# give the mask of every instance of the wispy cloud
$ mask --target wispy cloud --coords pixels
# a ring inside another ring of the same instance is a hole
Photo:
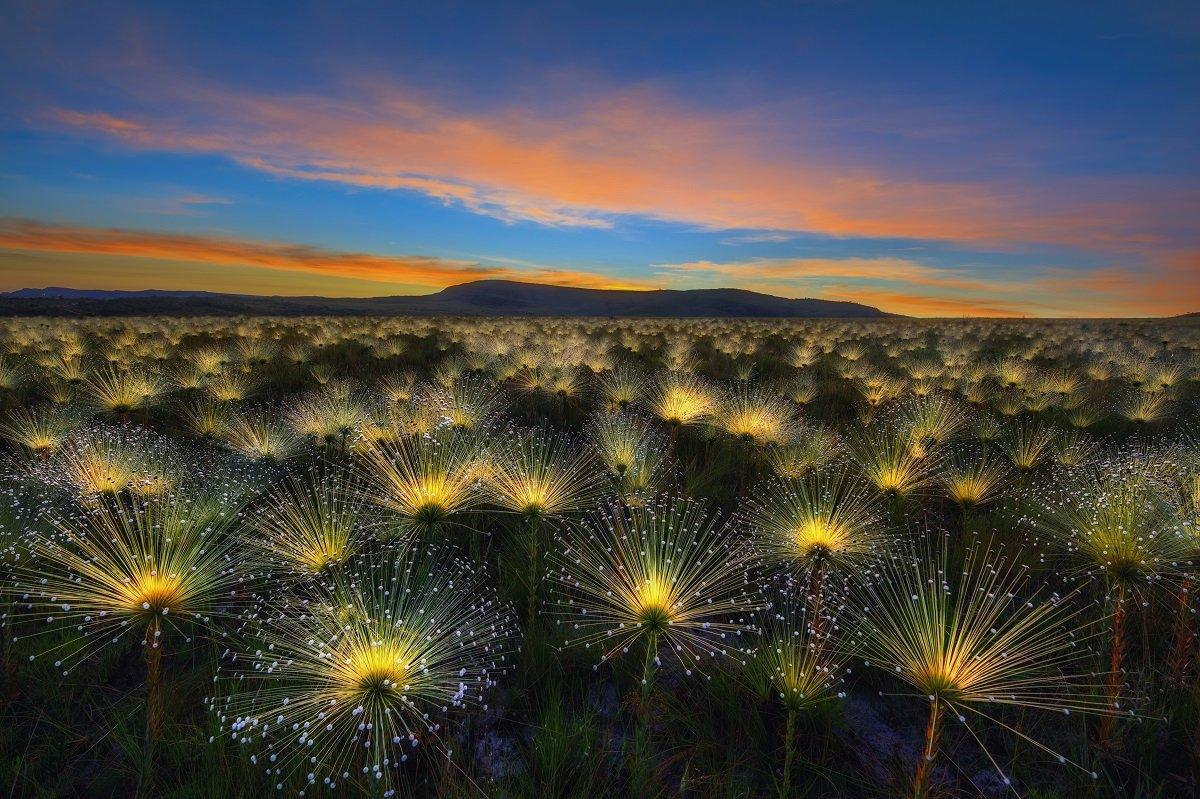
[[[700,261],[655,265],[657,277],[674,286],[731,285],[790,296],[803,296],[868,303],[893,312],[925,316],[1024,316],[1145,316],[1177,314],[1200,308],[1200,253],[1188,251],[1167,254],[1143,268],[1110,267],[1087,270],[1072,270],[1050,267],[1032,270],[1020,276],[989,277],[970,270],[936,267],[906,258],[764,258],[725,262]]]
[[[576,97],[463,112],[449,103],[397,85],[353,81],[335,94],[270,93],[176,78],[159,71],[154,79],[127,89],[140,111],[60,107],[48,111],[48,124],[83,135],[101,136],[141,150],[220,154],[248,168],[285,178],[418,193],[502,220],[565,227],[609,227],[624,214],[724,230],[764,230],[757,242],[805,232],[847,237],[915,238],[1012,246],[1033,241],[1089,248],[1135,249],[1162,245],[1188,209],[1200,210],[1200,191],[1151,189],[1128,179],[1042,177],[1035,188],[1005,173],[944,181],[913,176],[920,171],[869,164],[795,130],[796,108],[758,107],[715,110],[697,108],[654,89],[588,87]]]
[[[0,249],[23,251],[119,256],[134,258],[250,267],[315,274],[396,285],[424,286],[434,289],[461,282],[489,278],[513,279],[534,282],[601,288],[649,288],[645,284],[596,273],[544,268],[520,269],[471,261],[412,255],[386,255],[334,250],[310,245],[213,236],[54,224],[10,218],[0,220]]]
[[[725,262],[701,261],[654,265],[646,278],[629,278],[596,272],[560,269],[544,264],[502,257],[456,258],[353,252],[303,244],[229,237],[48,223],[29,219],[0,218],[0,254],[38,253],[77,256],[115,256],[147,264],[144,285],[153,286],[157,267],[164,262],[247,268],[266,274],[276,272],[312,275],[345,282],[368,281],[352,288],[361,295],[363,285],[377,284],[381,293],[398,286],[434,289],[471,280],[494,278],[584,287],[635,289],[735,286],[781,295],[861,302],[895,312],[926,316],[1022,316],[1166,315],[1200,309],[1200,252],[1186,251],[1171,253],[1151,269],[1107,268],[1080,273],[1050,267],[1017,279],[988,279],[960,269],[947,269],[904,258],[767,258]]]
[[[979,279],[958,270],[936,268],[908,259],[889,257],[868,258],[850,257],[846,258],[759,258],[727,262],[699,261],[655,265],[659,275],[669,280],[695,279],[699,275],[716,276],[722,280],[791,283],[796,284],[831,278],[852,278],[968,290],[994,289],[998,282]]]
[[[217,207],[232,205],[234,200],[224,197],[195,193],[178,193],[164,197],[152,199],[141,204],[149,212],[161,215],[172,216],[188,216],[206,213]]]
[[[793,240],[797,237],[794,233],[774,232],[761,232],[742,235],[725,237],[720,240],[720,243],[726,245],[736,245],[762,243],[785,243]]]
[[[858,302],[882,308],[894,313],[925,317],[1014,317],[1030,315],[1031,310],[1043,311],[1039,308],[1033,309],[1025,303],[1013,303],[995,298],[949,297],[857,285],[851,286],[832,284],[824,288],[820,296],[825,299]],[[1053,315],[1068,315],[1061,312]]]

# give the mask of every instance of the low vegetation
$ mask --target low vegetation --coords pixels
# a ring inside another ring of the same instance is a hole
[[[0,729],[0,785],[13,796],[751,797],[1188,796],[1200,790],[1200,692],[1195,589],[1200,570],[1200,327],[1186,322],[833,320],[129,317],[0,320],[0,595],[4,637]]]

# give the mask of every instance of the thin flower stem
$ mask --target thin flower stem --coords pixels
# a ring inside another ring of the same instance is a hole
[[[657,653],[657,634],[651,632],[647,639],[647,644],[643,672],[643,676],[641,690],[642,696],[643,712],[645,712],[647,703],[650,695],[656,671],[655,664]]]
[[[1182,685],[1186,679],[1188,666],[1195,643],[1195,635],[1191,618],[1191,590],[1192,582],[1190,578],[1184,580],[1177,593],[1177,610],[1172,651],[1169,663],[1172,677],[1176,684]]]
[[[782,799],[788,799],[791,794],[791,779],[794,755],[794,744],[796,716],[796,710],[789,706],[785,730],[785,755],[781,795]]]
[[[1126,586],[1121,582],[1118,586],[1114,601],[1114,609],[1112,619],[1109,670],[1106,689],[1107,708],[1111,711],[1119,704],[1122,687],[1124,655],[1126,644],[1125,636],[1126,618]],[[1113,742],[1115,715],[1111,712],[1101,717],[1099,739],[1102,746],[1110,746]]]
[[[925,731],[923,749],[918,763],[914,780],[913,799],[925,799],[929,794],[929,782],[939,743],[941,728],[941,717],[945,709],[939,699],[935,697],[930,703],[930,712]]]
[[[532,630],[536,620],[538,586],[541,576],[540,559],[541,551],[540,543],[541,529],[541,522],[540,515],[531,515],[529,519],[530,555],[529,592],[527,618],[527,629]]]
[[[160,736],[163,707],[163,701],[161,679],[162,639],[160,622],[156,619],[147,628],[144,643],[144,657],[147,669],[146,683],[147,689],[147,700],[144,761],[138,793],[139,797],[148,797],[154,794],[154,758],[155,746]]]

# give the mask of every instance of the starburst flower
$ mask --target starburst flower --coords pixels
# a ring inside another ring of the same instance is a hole
[[[542,521],[555,519],[588,506],[599,488],[598,473],[594,468],[590,453],[582,449],[572,456],[570,442],[542,431],[521,436],[495,454],[486,487],[492,501],[502,509],[518,514],[525,523],[525,534],[528,562],[528,622],[531,627],[535,619],[539,584],[542,580],[543,564],[546,549]]]
[[[786,587],[773,595],[769,605],[760,612],[758,624],[760,636],[756,646],[754,664],[765,670],[771,689],[790,715],[807,710],[844,695],[846,667],[850,654],[850,647],[837,645],[829,632],[836,627],[836,616],[828,610],[835,603],[821,602],[819,610],[812,607],[808,594]],[[828,617],[818,621],[813,618],[818,612]]]
[[[623,365],[602,374],[597,378],[597,389],[604,402],[613,407],[623,409],[636,402],[642,397],[645,389],[645,378],[642,373],[626,365]]]
[[[378,392],[390,403],[395,404],[409,402],[413,397],[416,390],[416,377],[409,373],[400,373],[386,376],[379,381],[376,387]]]
[[[1156,584],[1178,582],[1197,550],[1186,529],[1175,522],[1170,503],[1153,474],[1151,461],[1144,455],[1134,456],[1127,462],[1108,466],[1105,470],[1089,469],[1070,475],[1059,491],[1043,499],[1044,505],[1033,507],[1031,514],[1037,527],[1050,535],[1080,575],[1094,579],[1104,587],[1111,610],[1111,630],[1106,699],[1113,710],[1120,708],[1127,636],[1127,617],[1131,607],[1146,599]],[[1111,719],[1103,721],[1100,732],[1102,743],[1110,743],[1113,730]]]
[[[33,529],[29,543],[32,556],[17,564],[9,591],[18,599],[17,617],[39,618],[44,634],[66,625],[77,633],[65,639],[49,637],[39,658],[53,658],[56,669],[66,676],[74,665],[105,647],[140,638],[147,669],[147,742],[144,790],[153,774],[153,747],[159,733],[166,704],[161,677],[163,648],[191,640],[197,630],[214,632],[219,618],[233,616],[250,601],[236,527],[239,518],[235,507],[217,498],[194,499],[175,493],[150,501],[104,503],[81,513],[69,512],[54,514],[50,533]]]
[[[785,751],[781,796],[790,796],[796,720],[798,715],[845,696],[845,680],[848,673],[849,647],[839,646],[828,633],[836,627],[836,618],[827,610],[833,603],[811,601],[811,596],[784,589],[774,596],[769,606],[760,613],[758,625],[760,632],[750,667],[762,673],[766,686],[786,710],[787,718],[784,735]]]
[[[1029,472],[1041,464],[1045,459],[1055,439],[1055,432],[1053,428],[1038,425],[1034,423],[1025,423],[1013,428],[1009,436],[1002,440],[1003,448],[1013,466],[1020,472]]]
[[[140,410],[152,404],[165,390],[166,386],[156,375],[146,370],[130,369],[116,369],[110,367],[104,371],[94,374],[86,381],[93,404],[101,412],[117,416],[125,416],[133,411]]]
[[[282,566],[288,573],[312,575],[342,564],[362,543],[364,530],[361,492],[356,491],[348,474],[327,468],[310,470],[303,478],[289,478],[269,495],[254,516],[250,526],[260,534],[254,542],[263,552],[263,561],[271,565]]]
[[[761,603],[747,574],[756,555],[745,539],[707,512],[701,503],[684,499],[664,498],[640,507],[609,506],[588,517],[554,554],[555,568],[552,573],[559,592],[555,612],[568,630],[567,645],[598,649],[603,661],[627,651],[637,640],[645,641],[647,657],[643,688],[647,691],[662,645],[688,672],[714,658],[734,654],[741,656],[748,643],[741,636],[751,622],[748,615]]]
[[[1088,638],[1079,619],[1080,606],[1060,596],[1030,591],[1027,568],[979,546],[969,549],[960,572],[950,570],[947,559],[948,543],[944,540],[938,550],[897,554],[858,581],[858,601],[864,609],[867,628],[862,648],[868,665],[884,670],[907,684],[930,705],[924,744],[915,774],[913,797],[927,796],[946,712],[959,721],[975,740],[983,744],[973,722],[1004,728],[1064,763],[1068,759],[1003,720],[1000,710],[1008,707],[1064,713],[1107,713],[1104,701],[1096,697],[1087,663],[1089,648],[1079,645]],[[1010,779],[985,749],[986,755],[1007,784]]]
[[[708,418],[717,409],[717,398],[710,386],[700,378],[689,373],[671,371],[651,387],[646,398],[650,411],[673,428],[697,423]]]
[[[179,413],[182,421],[190,433],[198,438],[207,440],[217,438],[225,429],[230,417],[227,407],[211,400],[195,399],[180,408]]]
[[[1094,456],[1099,450],[1099,446],[1095,440],[1078,429],[1072,429],[1059,432],[1052,446],[1053,456],[1056,463],[1065,468],[1071,469],[1079,466]]]
[[[891,540],[876,514],[874,501],[863,484],[844,473],[816,473],[801,479],[770,485],[761,499],[752,498],[749,519],[761,535],[764,549],[780,561],[808,571],[821,569],[828,565],[839,567],[848,566],[876,556]]]
[[[1081,429],[1092,427],[1100,420],[1102,415],[1100,411],[1093,406],[1088,404],[1082,404],[1069,410],[1066,416],[1066,421],[1072,428]]]
[[[21,385],[24,377],[21,370],[18,366],[0,358],[0,392],[16,392]]]
[[[575,448],[567,439],[542,431],[535,431],[520,436],[494,453],[486,486],[491,500],[501,508],[529,518],[547,518],[578,510],[589,504],[597,489],[597,475],[589,452]]]
[[[797,429],[791,442],[780,446],[770,448],[767,453],[767,460],[777,475],[785,479],[797,479],[827,464],[838,455],[840,442],[837,435],[829,428],[804,425]]]
[[[790,400],[797,405],[803,407],[810,405],[818,396],[820,391],[810,374],[803,373],[795,376],[779,386],[778,391],[780,395]]]
[[[619,476],[629,469],[640,456],[650,436],[649,429],[639,418],[628,413],[603,413],[594,417],[589,427],[590,436],[596,446],[598,455],[605,468],[614,475]]]
[[[288,459],[302,446],[302,442],[288,426],[273,421],[265,414],[256,414],[234,415],[229,419],[220,432],[221,437],[228,447],[239,454],[251,459],[270,462],[279,462]]]
[[[346,444],[361,425],[368,421],[368,415],[361,405],[353,396],[348,386],[337,384],[329,384],[300,402],[288,413],[288,422],[297,433],[324,446],[338,446]]]
[[[310,584],[303,592],[271,601],[256,628],[254,645],[234,651],[225,681],[237,690],[210,700],[223,736],[240,746],[251,762],[275,787],[318,788],[393,796],[401,780],[401,766],[421,743],[438,747],[444,721],[453,712],[487,710],[488,695],[508,667],[517,643],[510,610],[495,599],[483,573],[445,547],[422,546],[404,551],[386,551],[356,560],[335,580]]]
[[[480,429],[493,420],[501,406],[501,397],[495,386],[484,380],[477,378],[462,378],[447,386],[436,387],[428,393],[426,400],[431,406],[436,408],[440,416],[448,421],[455,428],[466,431]]]
[[[396,513],[405,529],[417,532],[430,532],[441,528],[450,522],[454,515],[478,507],[484,496],[483,479],[490,473],[482,447],[473,435],[453,428],[433,435],[410,437],[375,443],[364,449],[364,490],[368,501]]]
[[[123,493],[146,497],[163,493],[174,486],[178,478],[177,469],[170,456],[157,440],[143,434],[147,431],[137,428],[119,430],[103,427],[81,430],[65,442],[59,451],[47,464],[46,474],[54,481],[64,483],[85,500],[114,497]]]
[[[70,434],[75,424],[71,417],[58,408],[18,408],[13,411],[0,424],[0,436],[43,460],[55,453]]]
[[[1016,358],[1005,358],[997,363],[994,368],[994,374],[997,381],[1004,388],[1013,389],[1022,386],[1027,380],[1030,372],[1028,364]]]
[[[62,512],[52,517],[53,532],[34,532],[30,547],[37,557],[29,560],[13,582],[27,613],[48,616],[47,621],[73,624],[84,637],[56,644],[44,654],[53,653],[63,667],[124,635],[147,633],[146,644],[157,647],[157,638],[178,625],[193,623],[211,625],[213,617],[227,614],[243,593],[244,574],[237,568],[238,558],[229,558],[241,541],[230,532],[238,523],[238,512],[212,497],[196,499],[172,493],[152,501],[98,505],[83,513]]]
[[[861,434],[849,440],[851,456],[863,475],[881,494],[893,499],[905,499],[927,488],[933,479],[936,462],[922,445],[899,431],[885,431],[876,433]]]
[[[638,504],[658,493],[666,477],[666,444],[661,435],[640,419],[627,413],[606,413],[596,417],[590,426],[591,436],[596,445],[599,458],[616,489],[616,493],[624,502]]]
[[[945,441],[955,434],[966,424],[967,416],[955,401],[944,395],[932,395],[920,399],[905,406],[901,415],[901,424],[907,431],[910,438],[921,443],[935,445]]]
[[[1182,464],[1170,464],[1170,472],[1165,478],[1168,500],[1178,526],[1190,551],[1188,567],[1176,591],[1176,618],[1173,644],[1168,663],[1171,674],[1176,683],[1182,684],[1189,668],[1196,642],[1192,609],[1194,587],[1200,566],[1200,459],[1193,443],[1184,453]]]
[[[948,497],[963,510],[968,511],[994,500],[1001,494],[1006,477],[1004,468],[984,455],[972,459],[968,459],[960,455],[950,462],[940,476],[939,480]]]
[[[1155,393],[1135,392],[1128,397],[1119,407],[1119,413],[1131,422],[1137,425],[1145,425],[1163,420],[1169,415],[1172,399],[1169,394],[1162,392]]]
[[[730,391],[721,399],[712,419],[714,426],[736,440],[750,443],[756,446],[781,445],[790,442],[798,429],[793,408],[787,401],[768,392],[743,386]]]
[[[245,375],[234,372],[228,372],[217,377],[209,382],[206,387],[212,398],[219,402],[226,403],[231,403],[243,400],[253,392],[254,388],[252,381]]]

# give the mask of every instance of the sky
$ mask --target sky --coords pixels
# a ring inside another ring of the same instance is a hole
[[[917,316],[1160,316],[1200,310],[1200,4],[1193,2],[659,2],[547,3],[104,3],[0,0],[0,291],[52,285],[104,289],[197,289],[256,294],[351,296],[422,294],[483,277],[623,289],[738,287],[784,296],[856,301]]]

